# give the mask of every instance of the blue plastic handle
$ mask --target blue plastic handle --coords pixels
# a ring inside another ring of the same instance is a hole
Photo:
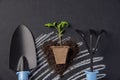
[[[30,73],[29,71],[19,71],[21,72],[17,72],[16,75],[18,76],[18,80],[28,80],[28,77]]]
[[[86,71],[85,70],[87,80],[97,80],[97,75],[98,71],[92,71],[94,72]]]

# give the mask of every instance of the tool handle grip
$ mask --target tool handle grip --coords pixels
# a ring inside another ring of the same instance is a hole
[[[19,71],[21,72],[17,72],[16,75],[18,76],[18,80],[28,80],[28,77],[30,73],[29,71]]]
[[[100,73],[97,71],[91,71],[93,72],[89,71],[85,71],[86,75],[86,80],[97,80],[97,73]]]

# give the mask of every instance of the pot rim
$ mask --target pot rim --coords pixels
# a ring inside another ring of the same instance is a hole
[[[50,46],[50,48],[70,48],[70,46]]]

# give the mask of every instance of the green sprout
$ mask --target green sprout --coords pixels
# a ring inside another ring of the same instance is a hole
[[[43,26],[50,28],[55,28],[57,31],[58,39],[59,37],[60,47],[62,44],[62,38],[64,31],[65,33],[65,28],[68,27],[69,23],[66,21],[62,21],[59,23],[55,22],[51,23],[48,23]]]

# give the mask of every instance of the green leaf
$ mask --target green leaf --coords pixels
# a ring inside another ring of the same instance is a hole
[[[60,31],[62,25],[60,23],[59,25],[58,23],[57,27]]]
[[[66,21],[61,21],[61,23],[60,23],[62,28],[64,28],[64,27],[69,25],[70,24]]]
[[[51,23],[48,23],[43,26],[47,27],[51,27],[55,26]]]
[[[55,27],[57,23],[55,22],[53,22],[53,24]]]
[[[61,30],[60,33],[63,34],[63,32],[66,30]]]

